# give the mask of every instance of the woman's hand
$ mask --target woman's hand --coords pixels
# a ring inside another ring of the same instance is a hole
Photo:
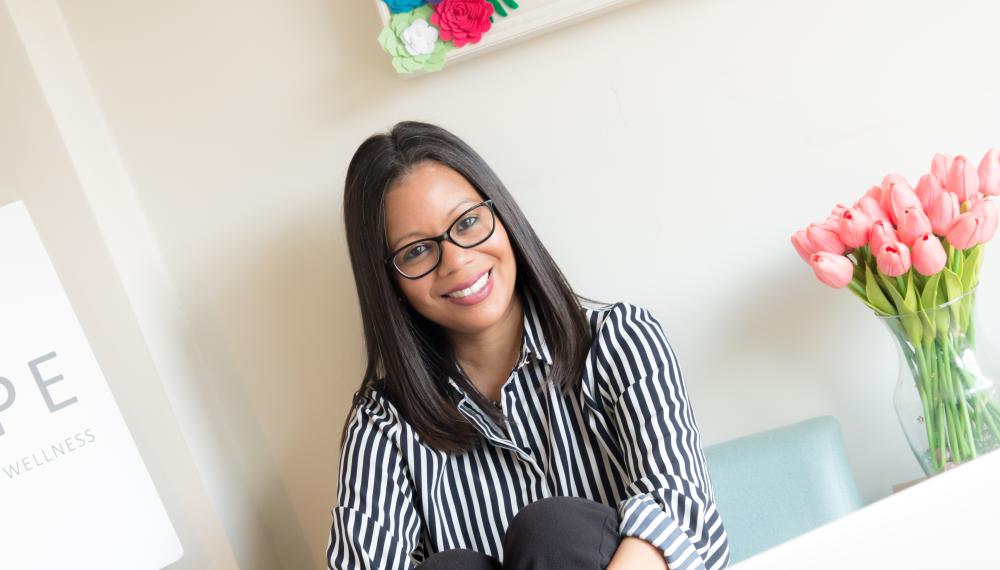
[[[648,542],[632,536],[625,536],[621,541],[606,570],[669,570],[663,552]]]

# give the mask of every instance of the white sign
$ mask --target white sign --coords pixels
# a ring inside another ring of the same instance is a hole
[[[0,208],[0,510],[0,569],[50,569],[62,568],[122,570],[160,569],[178,560],[184,552],[105,379],[23,202],[16,202]]]

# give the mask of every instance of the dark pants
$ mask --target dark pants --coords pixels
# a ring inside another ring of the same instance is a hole
[[[422,570],[605,570],[621,541],[618,533],[619,519],[614,508],[583,498],[562,496],[542,499],[523,507],[508,525],[504,540],[504,561],[502,565],[493,557],[469,549],[458,549],[443,551],[433,555],[417,567]]]

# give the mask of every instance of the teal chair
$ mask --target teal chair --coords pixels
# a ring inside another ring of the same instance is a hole
[[[704,448],[718,508],[728,535],[732,564],[742,560],[860,508],[862,504],[847,462],[839,423],[833,416],[822,416],[786,426],[745,436]]]

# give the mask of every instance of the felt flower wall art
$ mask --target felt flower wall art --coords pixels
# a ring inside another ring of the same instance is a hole
[[[416,8],[425,3],[425,0],[384,0],[391,13],[401,13],[408,12]]]
[[[411,74],[422,71],[437,71],[443,68],[446,54],[453,48],[479,43],[485,33],[491,30],[495,15],[504,18],[510,15],[508,11],[519,8],[517,0],[377,0],[388,9],[381,12],[384,24],[378,40],[383,49],[392,56],[392,64],[399,74]]]
[[[434,9],[426,4],[408,12],[394,14],[390,20],[389,26],[385,27],[379,35],[378,40],[384,50],[392,56],[392,64],[398,73],[407,74],[422,70],[427,71],[437,71],[442,69],[447,52],[456,47],[450,42],[441,41],[439,29],[431,25],[429,21]]]
[[[478,43],[485,32],[489,30],[492,24],[491,17],[494,12],[494,5],[486,0],[443,0],[433,8],[435,9],[430,19],[431,23],[439,27],[442,40],[451,40],[456,47],[461,47],[469,43]]]

